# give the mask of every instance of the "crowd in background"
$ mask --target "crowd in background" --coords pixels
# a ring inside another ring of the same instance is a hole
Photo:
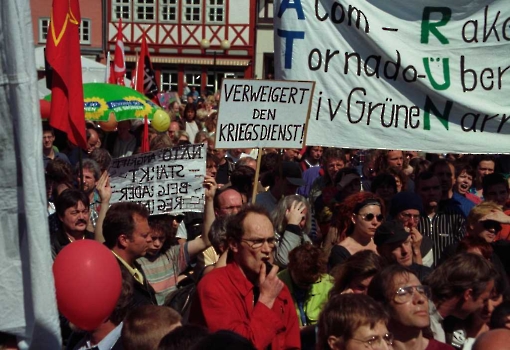
[[[43,126],[43,145],[51,245],[54,258],[66,245],[80,239],[95,239],[105,244],[119,260],[124,282],[121,296],[112,317],[98,331],[84,332],[74,328],[62,318],[62,335],[68,349],[124,349],[422,349],[500,349],[498,342],[508,345],[510,328],[509,256],[510,218],[509,183],[510,157],[505,155],[435,154],[395,150],[361,150],[308,146],[301,149],[216,149],[215,144],[219,95],[201,96],[191,90],[186,101],[171,101],[168,107],[171,121],[168,132],[159,133],[149,127],[150,150],[194,143],[207,143],[205,212],[148,216],[147,210],[128,203],[112,204],[108,172],[111,159],[139,153],[144,124],[137,120],[119,122],[116,131],[107,133],[93,123],[87,124],[87,151],[71,147],[56,130]],[[259,182],[254,184],[258,152],[262,152]],[[80,175],[79,157],[84,158]],[[256,192],[255,205],[249,204]]]

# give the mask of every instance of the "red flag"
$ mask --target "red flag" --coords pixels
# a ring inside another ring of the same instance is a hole
[[[150,99],[157,99],[158,90],[155,77],[155,73],[151,64],[149,52],[144,34],[142,38],[142,42],[140,54],[137,64],[136,80],[136,90],[146,95]]]
[[[124,80],[125,72],[126,74],[125,57],[122,29],[122,23],[121,18],[119,18],[117,38],[115,51],[114,64],[114,72],[116,83],[119,85],[125,86]]]
[[[67,133],[69,141],[83,149],[87,149],[87,145],[85,133],[84,105],[79,35],[79,27],[81,19],[78,0],[53,0],[51,18],[46,49],[47,59],[53,69],[50,125],[55,128]]]

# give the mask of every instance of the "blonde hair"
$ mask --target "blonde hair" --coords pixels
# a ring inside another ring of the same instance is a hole
[[[479,204],[472,208],[467,217],[467,221],[468,227],[476,225],[477,222],[482,218],[493,211],[493,210],[502,211],[502,207],[494,202],[487,201]]]

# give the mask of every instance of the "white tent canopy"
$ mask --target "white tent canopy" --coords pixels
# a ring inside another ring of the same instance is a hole
[[[95,61],[91,59],[81,56],[82,72],[82,79],[83,83],[105,83],[106,71],[107,66],[101,63]],[[44,47],[35,47],[35,55],[36,69],[40,71],[45,69],[44,51]],[[38,95],[40,99],[41,99],[50,94],[52,92],[46,88],[46,79],[44,78],[39,80],[37,84],[38,88]],[[125,79],[125,83],[128,87],[131,80]]]

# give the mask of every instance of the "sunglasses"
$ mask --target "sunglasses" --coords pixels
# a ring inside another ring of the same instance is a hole
[[[364,220],[369,222],[373,220],[374,218],[375,217],[378,222],[382,222],[384,218],[384,216],[385,215],[381,214],[376,215],[372,213],[367,213],[369,214],[359,214],[357,215],[361,216]]]
[[[499,222],[492,220],[487,220],[482,222],[482,225],[485,230],[489,230],[493,229],[497,232],[501,230],[502,228],[501,224]]]

